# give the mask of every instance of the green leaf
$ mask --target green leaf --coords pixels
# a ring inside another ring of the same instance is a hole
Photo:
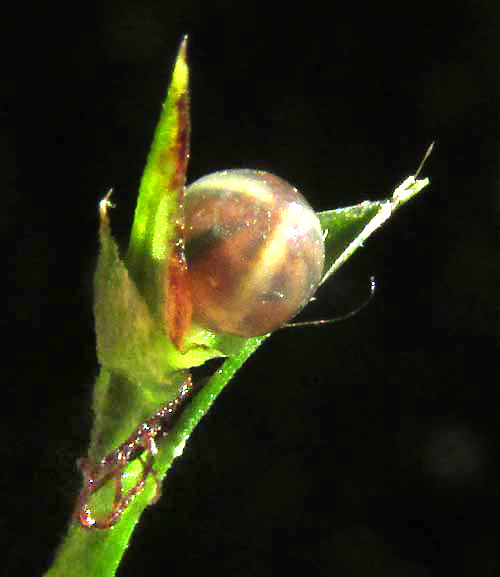
[[[187,36],[181,43],[166,100],[163,106],[139,189],[139,193],[126,260],[130,274],[139,286],[146,290],[146,300],[153,309],[158,309],[158,297],[163,304],[164,266],[177,240],[179,220],[182,224],[182,206],[189,148],[190,119],[189,111],[188,67],[186,58],[187,46]]]
[[[107,212],[110,203],[106,197],[100,204],[101,225],[100,230],[100,250],[95,277],[94,312],[97,342],[98,359],[101,366],[109,370],[121,372],[134,382],[148,381],[162,383],[168,381],[173,370],[169,363],[167,351],[168,344],[162,325],[154,319],[136,285],[130,277],[127,269],[119,254],[119,250],[111,234]]]
[[[354,206],[319,213],[320,222],[326,234],[325,243],[326,254],[325,265],[325,272],[322,283],[329,279],[364,243],[368,237],[390,218],[395,211],[429,184],[429,179],[418,180],[413,176],[408,176],[395,190],[391,199],[380,201],[366,201]]]

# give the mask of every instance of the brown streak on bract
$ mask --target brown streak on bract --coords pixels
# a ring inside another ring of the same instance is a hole
[[[183,247],[176,247],[171,254],[167,269],[168,279],[168,289],[166,301],[166,319],[170,338],[177,348],[182,351],[185,337],[191,326],[192,311],[191,288],[186,259],[185,258]]]
[[[183,350],[184,340],[191,325],[192,311],[190,283],[184,250],[185,246],[184,237],[184,219],[183,204],[187,165],[189,157],[189,139],[190,133],[189,110],[188,94],[182,94],[176,102],[178,126],[176,142],[170,152],[170,156],[175,159],[175,170],[169,185],[169,190],[176,191],[177,195],[176,203],[179,208],[175,232],[172,240],[174,247],[171,252],[167,269],[166,319],[170,338],[179,350]]]

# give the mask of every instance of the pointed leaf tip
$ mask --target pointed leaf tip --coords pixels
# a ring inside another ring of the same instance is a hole
[[[173,82],[181,86],[186,86],[188,82],[187,50],[188,38],[187,34],[183,36],[180,44],[177,56],[173,74]]]

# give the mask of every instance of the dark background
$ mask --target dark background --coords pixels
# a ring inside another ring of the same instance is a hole
[[[166,2],[43,5],[4,15],[0,150],[3,184],[1,219],[5,268],[3,416],[1,423],[0,536],[3,551],[0,574],[42,574],[64,532],[80,481],[75,460],[85,453],[89,435],[91,388],[97,370],[92,319],[92,276],[96,258],[97,202],[110,187],[115,187],[114,233],[125,246],[141,173],[182,33],[190,33],[192,140],[189,180],[222,168],[251,167],[269,170],[296,184],[318,211],[386,197],[403,178],[414,172],[428,144],[435,139],[436,148],[424,171],[433,184],[402,210],[323,288],[302,318],[329,318],[354,308],[365,298],[372,273],[380,285],[375,300],[355,318],[341,324],[277,332],[252,358],[202,422],[166,481],[162,503],[148,510],[125,558],[119,575],[279,575],[294,571],[307,575],[427,577],[500,575],[499,351],[499,183],[500,9],[495,2],[470,0],[462,3],[335,3],[328,10],[312,1],[296,8],[284,3]]]

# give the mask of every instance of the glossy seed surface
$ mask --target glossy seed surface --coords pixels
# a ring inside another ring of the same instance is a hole
[[[324,244],[321,226],[315,213],[301,194],[283,179],[266,172],[245,169],[223,171],[203,177],[188,187],[185,198],[186,253],[191,281],[194,320],[212,330],[248,337],[266,334],[287,322],[309,301],[321,280],[324,264]]]

